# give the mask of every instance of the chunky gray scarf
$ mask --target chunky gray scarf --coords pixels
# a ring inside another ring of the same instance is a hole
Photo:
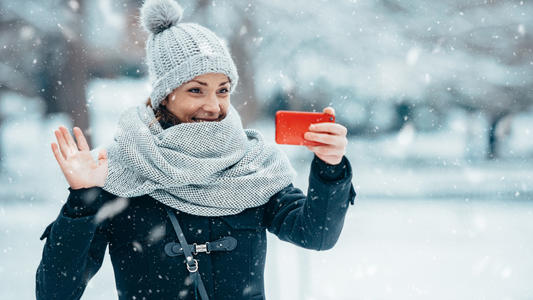
[[[285,154],[272,144],[266,144],[261,134],[253,129],[243,129],[239,114],[231,105],[225,118],[218,122],[183,123],[164,129],[156,119],[152,108],[142,105],[127,109],[121,116],[113,142],[107,147],[108,157],[108,175],[103,189],[115,195],[123,197],[133,197],[147,194],[164,204],[193,215],[208,216],[234,215],[248,208],[264,205],[273,195],[290,184],[295,176],[295,172]]]

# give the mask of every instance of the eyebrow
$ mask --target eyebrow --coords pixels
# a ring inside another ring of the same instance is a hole
[[[199,81],[194,79],[193,79],[183,84],[187,84],[191,82],[196,82],[204,86],[208,86],[208,84],[204,82]],[[219,86],[222,86],[230,82],[231,81],[227,81],[220,83]]]

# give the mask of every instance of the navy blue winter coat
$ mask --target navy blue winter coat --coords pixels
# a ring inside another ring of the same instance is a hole
[[[183,255],[170,257],[164,250],[166,243],[179,242],[163,205],[148,195],[131,198],[127,207],[112,218],[95,224],[95,216],[102,205],[117,197],[98,187],[74,190],[69,187],[70,193],[56,220],[45,229],[41,239],[47,238],[41,261],[36,273],[36,299],[80,299],[87,283],[100,268],[108,245],[115,276],[119,299],[194,299],[193,286],[190,282]],[[307,197],[302,191],[291,184],[276,194],[264,205],[246,210],[236,215],[219,217],[202,217],[179,212],[177,217],[189,244],[202,244],[229,236],[237,240],[236,249],[226,252],[198,253],[195,257],[199,263],[199,270],[210,299],[264,299],[264,270],[266,254],[266,229],[283,240],[308,249],[325,250],[334,246],[341,232],[348,205],[354,203],[355,193],[352,183],[352,170],[349,162],[345,156],[339,165],[328,165],[315,156],[311,165]],[[97,199],[87,205],[83,199]]]

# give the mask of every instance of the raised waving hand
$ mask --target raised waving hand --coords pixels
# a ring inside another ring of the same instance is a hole
[[[104,185],[108,171],[108,165],[107,154],[105,149],[100,150],[98,154],[98,159],[96,162],[91,155],[89,146],[80,128],[74,126],[73,131],[77,141],[76,143],[66,127],[60,125],[59,129],[54,131],[59,147],[56,143],[52,142],[51,146],[54,155],[68,183],[72,189],[87,188]]]

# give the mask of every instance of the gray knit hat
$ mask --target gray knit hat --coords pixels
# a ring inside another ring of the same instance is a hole
[[[231,79],[230,93],[235,90],[238,80],[238,76],[236,67],[227,48],[220,39],[209,29],[194,23],[179,23],[183,13],[182,7],[175,0],[146,0],[142,7],[140,16],[142,24],[149,34],[146,46],[146,58],[152,89],[150,96],[152,107],[157,108],[163,99],[176,88],[197,76],[207,73],[223,73]]]

